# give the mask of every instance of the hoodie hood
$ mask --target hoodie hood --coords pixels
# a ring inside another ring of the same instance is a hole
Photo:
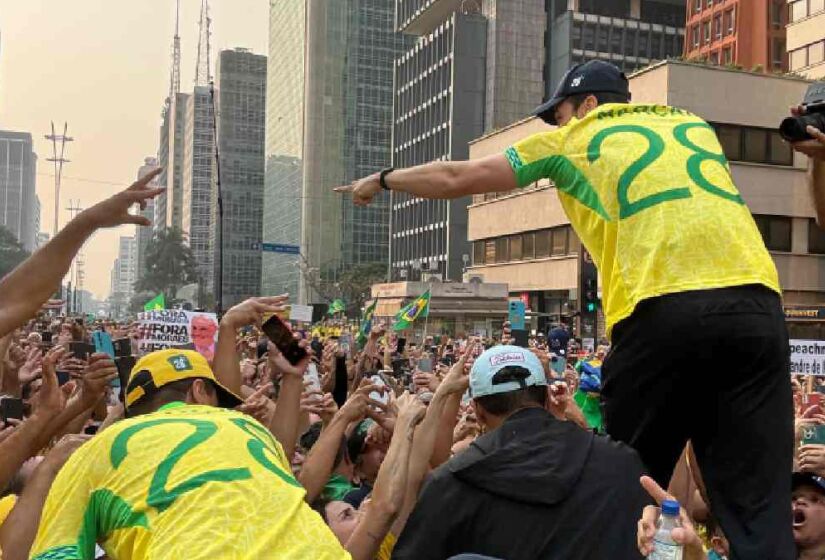
[[[542,505],[552,505],[563,501],[575,487],[593,445],[594,435],[571,422],[559,421],[544,409],[530,408],[515,412],[497,429],[480,437],[464,452],[455,457],[447,466],[455,477],[478,489],[510,500]]]

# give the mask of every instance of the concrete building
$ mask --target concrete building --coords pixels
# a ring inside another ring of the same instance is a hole
[[[330,188],[389,166],[391,145],[393,61],[404,50],[405,38],[393,30],[393,4],[384,0],[343,0],[334,2],[300,2],[272,5],[270,20],[270,52],[268,74],[266,176],[263,242],[300,247],[300,254],[264,253],[263,258],[263,290],[272,293],[290,291],[301,302],[320,302],[320,283],[334,283],[340,271],[361,264],[387,261],[389,206],[386,199],[369,208],[356,210],[350,199],[334,195]]]
[[[183,188],[183,174],[184,137],[186,126],[186,112],[188,101],[191,95],[183,93],[178,93],[167,99],[162,114],[162,119],[160,129],[158,153],[158,163],[163,169],[159,175],[157,181],[159,185],[165,186],[167,190],[155,199],[154,208],[153,230],[157,231],[170,227],[182,228]]]
[[[222,308],[227,309],[246,298],[261,295],[261,253],[260,249],[263,211],[266,80],[267,58],[244,49],[222,50],[218,56],[216,90],[217,120],[223,207],[223,240],[221,240],[218,226],[217,185],[213,184],[210,214],[215,218],[212,228],[210,245],[215,248],[214,262],[217,288],[218,252],[223,247]],[[213,183],[217,182],[217,174],[213,174]]]
[[[37,155],[33,152],[32,134],[26,132],[0,131],[0,224],[8,229],[28,252],[36,249],[37,224],[39,217],[35,190],[36,178]]]
[[[788,21],[785,0],[688,0],[684,52],[686,58],[703,58],[714,64],[737,65],[743,68],[773,72],[783,72],[788,70],[786,50],[786,25]]]
[[[205,86],[195,86],[193,94],[187,97],[184,123],[182,172],[181,177],[181,228],[197,262],[199,282],[206,293],[212,293],[214,282],[214,253],[210,243],[214,218],[211,212],[212,200],[213,173],[215,164],[214,127],[212,105],[209,88]]]
[[[789,0],[789,23],[786,29],[787,37],[787,48],[789,59],[789,70],[817,80],[825,79],[825,0]]]
[[[153,229],[146,227],[136,227],[136,231],[135,235],[136,241],[136,269],[138,278],[145,268],[146,251],[153,235]],[[139,180],[158,167],[158,159],[154,157],[145,157],[143,165],[138,169],[137,178]],[[145,209],[139,211],[140,215],[151,220],[155,220],[155,200],[148,201]],[[149,185],[155,187],[160,183],[157,177]]]
[[[642,70],[630,77],[630,88],[635,102],[668,104],[694,112],[714,125],[730,165],[733,178],[756,220],[779,271],[786,305],[790,311],[799,306],[823,310],[821,321],[797,322],[793,312],[789,312],[791,338],[822,339],[825,334],[825,233],[815,225],[813,208],[805,184],[806,158],[791,151],[778,135],[777,126],[786,113],[786,107],[800,100],[809,82],[796,78],[761,74],[668,60]],[[577,310],[580,244],[550,184],[547,180],[517,192],[477,196],[469,210],[468,237],[473,243],[473,260],[465,277],[496,283],[508,283],[511,297],[523,297],[531,311],[543,317],[534,321],[533,328],[546,328],[546,323]],[[541,120],[530,118],[479,139],[471,145],[471,158],[500,152],[527,135],[549,129]]]
[[[375,317],[393,318],[401,308],[429,290],[431,294],[428,317],[416,320],[411,329],[419,342],[425,329],[427,334],[455,336],[459,334],[481,336],[485,337],[500,333],[502,325],[508,314],[508,287],[506,283],[448,283],[397,282],[372,285],[371,296],[377,300]]]
[[[548,98],[563,75],[572,64],[594,59],[600,59],[613,63],[627,73],[648,65],[652,62],[680,55],[683,49],[686,0],[548,0],[546,44],[546,97]]]
[[[125,315],[134,292],[134,284],[136,280],[136,242],[135,237],[121,236],[119,240],[118,255],[114,262],[110,275],[110,295],[109,300],[113,316],[118,317]]]

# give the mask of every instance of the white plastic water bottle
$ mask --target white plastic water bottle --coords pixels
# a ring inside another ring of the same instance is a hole
[[[674,500],[666,500],[662,503],[661,510],[661,514],[657,523],[657,528],[654,538],[654,548],[652,553],[648,556],[648,560],[682,560],[683,554],[683,546],[675,542],[670,534],[673,529],[682,526],[679,518],[680,506],[678,502]]]

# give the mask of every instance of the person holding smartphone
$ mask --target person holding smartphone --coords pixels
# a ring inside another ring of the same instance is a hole
[[[808,156],[808,169],[806,180],[816,213],[816,224],[821,228],[825,228],[825,131],[809,125],[805,131],[813,138],[804,141],[792,142],[791,147],[798,152]],[[797,117],[805,114],[805,107],[797,106],[790,109],[792,116]]]
[[[628,79],[614,64],[593,60],[573,66],[563,77],[551,99],[536,109],[536,116],[555,127],[520,140],[502,153],[468,161],[438,161],[406,169],[388,168],[334,190],[352,196],[354,204],[365,207],[386,190],[432,199],[458,199],[476,194],[511,191],[549,178],[555,186],[547,196],[558,196],[572,227],[600,271],[607,331],[613,348],[603,367],[602,400],[606,433],[636,448],[657,482],[666,486],[687,441],[692,440],[714,511],[731,543],[734,556],[746,560],[792,560],[795,556],[789,512],[793,425],[789,372],[789,346],[777,270],[751,213],[733,181],[726,158],[712,127],[698,116],[677,107],[631,102]]]

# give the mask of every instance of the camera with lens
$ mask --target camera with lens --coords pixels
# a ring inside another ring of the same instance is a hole
[[[789,117],[784,119],[780,125],[779,130],[781,137],[789,142],[794,142],[814,139],[806,130],[807,125],[813,126],[821,131],[825,131],[825,82],[818,82],[810,85],[805,95],[802,105],[805,110],[805,114],[797,117]]]

